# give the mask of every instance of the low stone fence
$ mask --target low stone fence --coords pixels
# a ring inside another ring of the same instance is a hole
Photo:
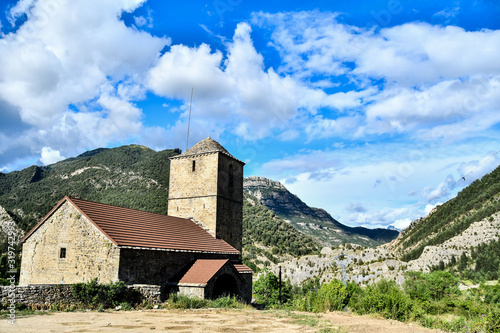
[[[27,286],[0,286],[0,305],[10,304],[14,298],[15,304],[36,305],[46,305],[63,303],[64,304],[73,304],[79,302],[74,295],[71,285],[31,285]],[[161,303],[161,287],[157,285],[131,285],[127,287],[137,291],[141,294],[141,299],[156,304]]]

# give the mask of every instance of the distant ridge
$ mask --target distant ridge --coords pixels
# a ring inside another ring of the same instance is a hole
[[[391,241],[397,237],[399,232],[395,230],[381,229],[370,229],[362,227],[349,227],[334,219],[329,213],[322,209],[308,206],[297,196],[289,192],[283,184],[263,177],[249,177],[244,179],[244,191],[256,197],[266,206],[273,211],[280,217],[288,221],[298,229],[304,233],[312,236],[317,239],[325,246],[335,246],[344,243],[352,243],[372,247],[380,245]]]

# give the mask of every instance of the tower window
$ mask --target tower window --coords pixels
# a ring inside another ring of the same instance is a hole
[[[195,172],[196,168],[196,162],[194,159],[192,162],[192,172]]]
[[[60,248],[59,258],[62,259],[66,258],[66,248]]]

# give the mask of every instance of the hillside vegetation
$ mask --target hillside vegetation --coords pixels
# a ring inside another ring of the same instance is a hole
[[[32,166],[23,170],[9,173],[0,173],[0,204],[23,231],[28,231],[65,196],[72,197],[167,215],[170,162],[169,158],[180,153],[179,149],[171,149],[157,152],[144,146],[130,145],[109,149],[102,148],[86,152],[74,158],[67,159],[48,166]],[[244,254],[250,257],[244,260],[254,268],[261,267],[272,262],[278,262],[285,255],[292,257],[316,252],[319,246],[315,241],[303,234],[255,200],[252,205],[247,201],[244,206],[244,227],[243,231],[244,243]],[[0,278],[5,277],[6,265],[7,242],[4,235],[0,232]],[[20,248],[16,251],[19,256]]]
[[[467,187],[462,190],[456,197],[438,207],[430,214],[426,217],[414,222],[408,229],[403,231],[393,247],[402,254],[402,260],[407,261],[419,258],[426,246],[441,244],[463,232],[474,223],[490,217],[495,213],[500,211],[500,166],[492,172],[486,175],[481,179],[475,181]]]
[[[319,250],[319,244],[310,237],[302,233],[285,221],[277,216],[274,212],[263,205],[254,197],[246,193],[243,210],[243,251],[245,263],[255,271],[259,271],[263,267],[267,267],[272,263],[276,264],[284,259],[288,259],[292,257],[298,257],[314,253]]]
[[[163,214],[167,212],[168,183],[169,179],[170,162],[168,158],[178,154],[180,150],[167,150],[156,152],[146,147],[135,145],[131,145],[110,149],[99,149],[87,152],[78,156],[44,167],[32,166],[23,170],[6,174],[0,173],[0,203],[24,231],[31,229],[59,200],[66,196],[74,197]]]
[[[313,237],[324,246],[336,246],[345,243],[352,243],[364,246],[374,247],[392,241],[400,234],[396,230],[380,229],[370,229],[362,227],[351,227],[344,225],[335,219],[329,214],[325,210],[308,206],[298,197],[287,190],[281,183],[262,177],[249,177],[245,178],[244,185],[245,192],[251,194],[260,200],[262,204],[275,212],[277,216],[289,222],[296,228],[304,233]]]

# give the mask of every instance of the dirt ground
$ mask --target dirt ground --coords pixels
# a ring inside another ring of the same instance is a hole
[[[241,310],[204,309],[200,310],[146,310],[142,311],[80,312],[67,312],[51,313],[47,315],[35,315],[23,318],[17,318],[14,326],[5,319],[0,320],[0,332],[34,332],[39,333],[54,332],[141,332],[162,331],[179,333],[186,332],[322,332],[410,333],[437,332],[411,324],[405,324],[397,321],[385,320],[368,316],[360,316],[339,312],[335,312],[317,315],[315,314],[278,311],[262,311],[247,309]]]

